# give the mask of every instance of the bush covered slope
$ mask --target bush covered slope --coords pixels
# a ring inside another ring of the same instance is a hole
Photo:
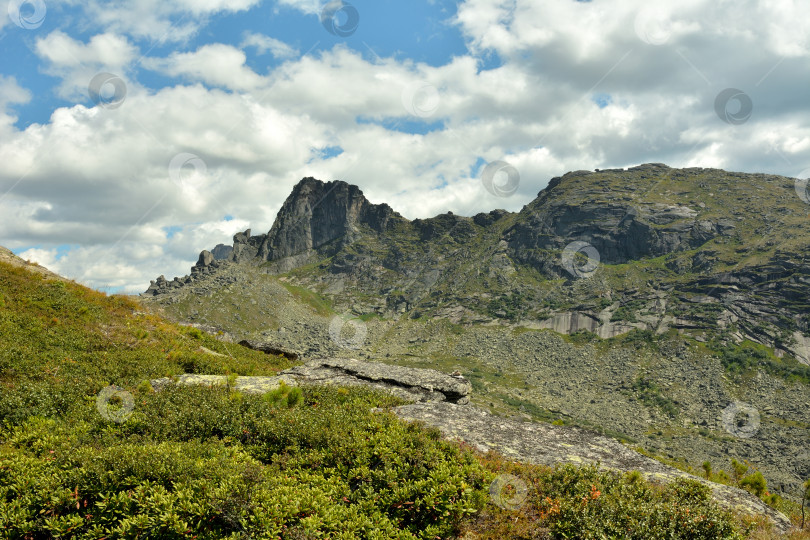
[[[532,468],[511,464],[440,439],[438,432],[398,421],[391,413],[371,411],[397,404],[394,398],[355,389],[307,388],[301,400],[243,395],[225,388],[172,387],[155,394],[146,379],[185,372],[257,374],[276,373],[287,361],[220,342],[192,329],[175,325],[141,312],[132,300],[102,295],[75,284],[0,262],[0,529],[6,538],[446,538],[464,532],[469,537],[597,537],[620,534],[636,538],[732,538],[740,535],[734,520],[691,483],[662,490],[631,476],[618,476],[588,468]],[[504,495],[489,495],[492,480],[507,469],[524,476],[533,489],[521,505],[502,509]],[[118,398],[99,403],[99,392],[115,384]]]

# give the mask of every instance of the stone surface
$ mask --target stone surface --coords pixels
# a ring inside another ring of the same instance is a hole
[[[242,376],[236,377],[233,389],[239,391],[247,393],[262,394],[275,390],[280,384],[282,380],[286,383],[291,386],[296,384],[296,380],[288,376],[281,375],[279,376]],[[159,391],[168,386],[173,384],[190,385],[197,385],[213,387],[227,386],[228,381],[228,377],[221,375],[210,375],[184,374],[178,376],[175,380],[167,377],[151,380],[150,382],[154,390]]]
[[[366,362],[353,359],[330,358],[311,361],[301,366],[297,366],[282,372],[307,382],[315,382],[345,386],[364,385],[389,391],[404,398],[419,401],[446,401],[459,404],[469,403],[469,395],[472,388],[469,382],[462,377],[448,375],[432,369],[419,369],[390,365],[377,362]]]
[[[276,377],[236,377],[235,390],[256,393],[262,393],[274,390],[282,379],[289,385],[320,384],[342,386],[363,386],[390,393],[409,401],[446,401],[458,404],[468,404],[471,385],[467,380],[460,376],[447,375],[436,370],[407,368],[374,362],[367,362],[351,359],[319,359],[283,371]],[[226,385],[227,376],[211,375],[184,374],[177,378],[177,384]],[[157,390],[175,382],[170,378],[162,378],[151,381],[152,386]]]

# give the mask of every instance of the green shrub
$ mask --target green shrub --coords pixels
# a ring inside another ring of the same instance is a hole
[[[256,538],[274,538],[295,533],[360,537],[374,534],[381,538],[432,538],[452,535],[464,517],[479,510],[484,504],[488,477],[473,456],[442,440],[438,432],[398,421],[392,414],[370,413],[370,406],[385,406],[400,403],[394,398],[360,390],[346,394],[330,388],[289,389],[286,400],[300,403],[296,408],[277,408],[261,397],[246,394],[238,401],[225,388],[171,387],[160,392],[139,395],[134,413],[123,425],[106,422],[90,403],[69,423],[56,419],[30,419],[1,433],[6,443],[0,459],[0,527],[20,535],[72,535],[77,538],[95,538],[99,536],[180,538],[184,535],[213,538],[244,533]]]
[[[760,471],[757,471],[752,474],[740,479],[739,486],[749,491],[755,495],[761,498],[767,489],[767,483]]]

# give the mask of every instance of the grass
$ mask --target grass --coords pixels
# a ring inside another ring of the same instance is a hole
[[[298,301],[311,307],[319,315],[327,317],[334,314],[331,303],[320,295],[304,287],[297,286],[286,282],[280,282]]]

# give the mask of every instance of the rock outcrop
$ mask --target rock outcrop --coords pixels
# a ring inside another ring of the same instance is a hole
[[[320,258],[331,256],[366,232],[383,233],[392,221],[406,221],[386,204],[375,205],[369,202],[358,187],[342,181],[323,182],[312,178],[304,178],[295,187],[282,206],[271,229],[263,239],[257,255],[260,259],[276,263],[273,267],[278,271],[285,271],[309,262],[313,257]]]
[[[468,404],[472,386],[464,377],[447,375],[432,369],[410,368],[373,362],[366,362],[353,359],[339,359],[335,358],[314,360],[282,372],[304,382],[348,386],[361,385],[390,392],[405,399],[417,401],[444,401],[457,404]]]
[[[277,377],[237,377],[234,389],[251,393],[264,393],[276,389],[282,380],[291,385],[315,384],[351,387],[362,386],[389,393],[409,401],[420,402],[444,401],[456,404],[469,404],[470,384],[464,377],[448,375],[432,369],[408,368],[374,362],[366,362],[353,359],[340,359],[335,358],[314,360],[281,372]],[[218,386],[227,384],[227,377],[216,375],[183,374],[177,378],[177,384]],[[160,389],[176,382],[169,377],[150,381],[154,389]]]

